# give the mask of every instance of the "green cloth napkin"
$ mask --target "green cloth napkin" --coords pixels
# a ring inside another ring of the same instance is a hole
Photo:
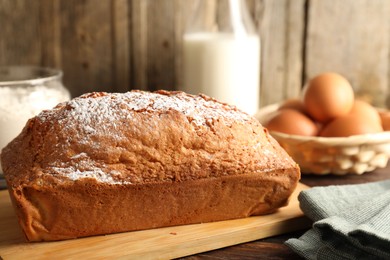
[[[298,239],[289,239],[285,243],[298,254],[307,259],[390,259],[390,180],[385,181],[365,184],[321,187],[317,187],[302,191],[298,197],[302,211],[314,222],[313,227]]]

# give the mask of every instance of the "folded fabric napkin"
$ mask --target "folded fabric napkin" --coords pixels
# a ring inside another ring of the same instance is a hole
[[[298,197],[302,211],[314,222],[313,227],[298,239],[289,239],[285,243],[298,254],[307,259],[390,259],[390,180],[379,182],[354,185],[348,185],[321,187],[317,187],[302,191]]]

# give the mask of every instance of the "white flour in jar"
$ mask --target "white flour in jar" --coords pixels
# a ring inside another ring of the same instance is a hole
[[[58,103],[66,101],[70,99],[69,93],[60,88],[53,88],[53,86],[47,87],[43,85],[38,85],[34,86],[10,86],[0,87],[0,149],[4,148],[6,145],[20,133],[28,120],[43,110],[52,108],[58,104]]]

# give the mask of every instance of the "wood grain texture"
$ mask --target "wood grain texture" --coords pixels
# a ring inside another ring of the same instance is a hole
[[[185,0],[187,1],[179,0],[175,0],[175,89],[180,89],[183,80],[182,76],[183,70],[182,65],[183,67],[183,58],[182,60],[183,50],[182,45],[183,39],[183,35],[192,18],[196,10],[198,0]]]
[[[309,4],[308,21],[308,31],[306,39],[307,44],[306,63],[305,70],[306,78],[310,78],[319,73],[325,71],[335,71],[340,73],[346,77],[350,81],[358,95],[364,96],[377,106],[384,106],[386,103],[386,97],[388,93],[389,50],[390,2],[379,0],[347,0],[343,1],[333,0],[326,1],[320,0],[310,0]]]
[[[304,0],[293,1],[285,0],[264,0],[264,13],[259,26],[260,27],[262,46],[261,73],[261,102],[261,106],[275,103],[290,97],[294,97],[298,96],[302,86],[302,81],[301,83],[303,64],[302,60],[303,50],[304,14]]]
[[[174,89],[175,77],[175,43],[175,10],[174,1],[170,0],[162,0],[156,1],[150,0],[148,7],[148,21],[147,25],[148,49],[147,56],[148,64],[146,73],[148,81],[148,89],[152,90],[165,89]]]
[[[175,89],[176,77],[175,71],[176,65],[176,48],[178,39],[175,32],[177,16],[175,15],[181,11],[176,11],[176,7],[181,5],[175,5],[175,1],[169,0],[154,1],[152,0],[137,0],[132,2],[132,40],[133,49],[132,47],[133,63],[133,72],[134,80],[132,84],[134,88],[151,90],[164,89],[170,90]]]
[[[122,92],[135,88],[147,90],[164,89],[178,89],[181,84],[182,66],[182,37],[186,24],[193,13],[197,0],[82,0],[0,0],[0,66],[25,64],[61,68],[64,72],[64,82],[74,96],[91,91],[109,91]],[[390,106],[389,78],[390,18],[390,1],[384,0],[246,0],[261,36],[262,46],[261,73],[261,107],[287,98],[297,96],[306,80],[321,72],[332,70],[345,75],[352,83],[358,96],[362,96],[377,106]]]
[[[84,92],[99,91],[108,91],[112,89],[113,85],[113,50],[111,37],[112,35],[110,0],[101,0],[98,5],[95,0],[85,0],[83,1],[73,0],[61,1],[61,39],[62,61],[62,67],[64,71],[64,79],[65,85],[71,89],[73,96],[78,95]]]
[[[131,44],[131,50],[130,54],[131,58],[131,78],[132,76],[131,82],[136,89],[148,90],[147,73],[147,59],[148,55],[147,20],[147,6],[148,2],[144,0],[132,0],[131,3],[131,26],[130,30]]]
[[[39,5],[40,19],[41,50],[42,50],[41,60],[40,63],[44,66],[52,67],[57,68],[61,68],[62,63],[61,48],[61,31],[60,16],[61,18],[60,1],[58,0],[43,0],[41,5]]]
[[[113,64],[112,70],[113,74],[113,87],[111,91],[120,92],[125,92],[129,90],[131,86],[130,83],[131,68],[130,55],[130,47],[131,45],[129,31],[130,25],[129,6],[127,0],[111,0],[111,38],[112,42]]]
[[[290,249],[281,242],[277,243],[264,242],[260,240],[252,242],[242,244],[227,248],[221,249],[216,250],[195,255],[187,257],[181,259],[192,260],[209,259],[207,260],[235,259],[239,260],[260,259],[285,260],[301,260],[302,258],[297,255]]]
[[[36,64],[41,65],[41,46],[42,42],[40,26],[40,14],[39,5],[33,1],[19,0],[12,1],[8,0],[0,0],[0,65]]]

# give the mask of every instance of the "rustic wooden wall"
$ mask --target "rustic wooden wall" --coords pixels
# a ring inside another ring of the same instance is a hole
[[[177,89],[181,82],[181,38],[187,19],[193,11],[197,0],[12,0],[0,0],[0,65],[28,64],[61,68],[65,73],[64,83],[71,90],[73,97],[89,91],[115,91],[122,92],[133,88],[154,90],[159,89]],[[299,95],[301,87],[307,79],[322,71],[335,71],[341,73],[351,81],[358,95],[362,95],[378,106],[390,105],[387,97],[389,92],[389,64],[390,0],[247,0],[251,12],[255,20],[262,38],[261,97],[261,106]]]

